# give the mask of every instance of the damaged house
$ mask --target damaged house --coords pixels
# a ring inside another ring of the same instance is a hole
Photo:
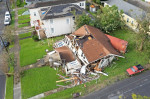
[[[107,74],[102,72],[102,69],[110,64],[116,57],[120,57],[125,58],[120,54],[126,52],[126,47],[127,49],[128,42],[112,36],[104,34],[103,32],[98,29],[91,26],[85,25],[84,25],[70,35],[66,35],[65,38],[55,43],[53,47],[54,47],[54,51],[48,53],[49,58],[50,66],[55,67],[57,67],[62,66],[62,67],[65,72],[70,78],[66,78],[58,74],[64,80],[56,81],[56,83],[64,81],[72,81],[73,86],[76,85],[84,83],[92,80],[97,79],[101,76],[98,75],[98,73],[108,76]],[[95,75],[91,77],[90,75]],[[62,85],[57,85],[60,86]]]
[[[118,49],[118,45],[113,44],[112,46],[111,42],[113,42],[109,39],[113,39],[107,36],[109,35],[106,35],[101,31],[98,29],[91,26],[85,25],[84,25],[73,33],[69,35],[66,35],[64,39],[55,43],[54,46],[56,52],[59,52],[60,56],[60,57],[62,60],[66,60],[66,64],[65,68],[66,74],[74,73],[78,71],[82,72],[84,75],[87,67],[90,71],[101,71],[101,69],[109,65],[115,57],[124,57],[118,52],[122,50]],[[120,47],[121,49],[123,45],[123,54],[126,50],[127,44],[128,43],[123,40],[116,38],[117,40],[115,41],[121,40],[122,42],[120,43],[121,47]],[[121,43],[124,41],[126,43]],[[70,61],[67,60],[70,59]]]

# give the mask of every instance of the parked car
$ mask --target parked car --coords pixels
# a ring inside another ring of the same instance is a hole
[[[9,11],[6,11],[5,14],[5,19],[8,18],[12,19],[11,18]]]
[[[5,18],[4,23],[5,27],[7,25],[10,25],[11,19],[9,18]]]
[[[4,46],[7,47],[11,44],[7,41],[5,40],[2,42],[0,39],[0,44],[1,48],[4,48]]]
[[[130,76],[131,76],[140,72],[144,71],[143,65],[142,67],[139,63],[139,65],[133,66],[130,68],[129,68],[126,70],[129,75]]]

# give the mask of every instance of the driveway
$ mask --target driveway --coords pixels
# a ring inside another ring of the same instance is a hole
[[[1,70],[0,72],[0,99],[4,99],[5,95],[5,89],[6,77],[2,72]]]
[[[134,76],[124,80],[116,83],[101,90],[97,91],[94,92],[86,96],[79,97],[78,99],[119,99],[119,97],[122,97],[126,99],[132,99],[131,97],[132,93],[134,93],[142,96],[146,96],[150,97],[150,71],[145,71],[147,72],[144,72],[140,74]]]

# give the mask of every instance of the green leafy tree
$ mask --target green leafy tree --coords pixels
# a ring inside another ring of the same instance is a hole
[[[141,20],[137,20],[138,24],[139,22],[139,28],[138,26],[139,32],[138,34],[137,32],[137,49],[140,51],[147,51],[149,54],[150,56],[150,49],[149,51],[150,47],[150,18],[148,14],[146,17]]]
[[[87,25],[92,25],[93,27],[93,21],[91,19],[91,17],[90,17],[84,13],[81,15],[79,15],[75,16],[75,21],[76,29],[77,29],[86,24]]]
[[[102,29],[100,30],[107,32],[105,33],[110,33],[110,32],[115,30],[124,26],[124,21],[123,23],[122,17],[123,11],[121,10],[120,12],[118,9],[115,5],[111,7],[107,6],[103,8],[102,7],[102,12],[98,11],[97,14],[95,26],[98,28]]]

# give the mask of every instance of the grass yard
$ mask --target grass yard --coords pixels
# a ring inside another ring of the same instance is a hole
[[[27,27],[25,26],[30,26],[30,24],[29,23],[25,23],[23,24],[19,24],[18,28]]]
[[[8,77],[7,75],[6,82],[6,93],[5,98],[8,99],[13,99],[13,76],[12,75]],[[9,73],[13,73],[14,71],[14,64],[9,62],[9,64],[10,68]],[[11,54],[11,58],[14,59],[14,54]]]
[[[126,69],[134,65],[140,64],[143,65],[147,64],[149,59],[148,54],[147,54],[143,52],[138,52],[136,49],[136,34],[130,30],[127,29],[123,30],[118,30],[110,34],[121,39],[127,40],[129,44],[127,49],[127,53],[123,56],[125,56],[125,58],[119,58],[119,60],[115,60],[113,65],[112,63],[111,66],[105,68],[104,72],[108,74],[110,76],[104,76],[102,75],[98,80],[96,85],[96,81],[92,81],[88,83],[86,83],[87,87],[86,88],[81,85],[75,87],[70,89],[67,89],[63,91],[50,95],[44,98],[45,99],[65,99],[72,98],[72,95],[70,94],[77,92],[82,92],[82,95],[88,94],[88,93],[99,89],[110,84],[114,83],[117,79],[121,80],[122,79],[127,78],[126,71]]]
[[[47,66],[44,67],[31,69],[26,71],[23,72],[25,73],[22,73],[21,79],[22,99],[26,99],[28,98],[44,92],[58,88],[56,85],[56,81],[60,79],[59,78],[56,74],[58,72],[52,68],[51,68]]]
[[[30,21],[30,19],[24,19],[22,20],[18,20],[19,25],[20,24],[29,23]]]
[[[22,16],[18,16],[18,20],[29,19],[30,17],[30,15],[20,15]]]
[[[31,36],[31,32],[26,33],[20,34],[19,35],[20,40],[21,38],[30,37]]]
[[[20,53],[20,64],[21,66],[25,66],[36,62],[38,58],[39,59],[42,58],[46,53],[45,51],[46,49],[53,50],[52,47],[52,43],[49,47],[47,41],[48,40],[43,40],[35,42],[32,38],[27,38],[29,39],[20,40],[20,44],[21,48]],[[53,38],[54,42],[63,38],[65,37],[63,36],[59,36],[61,37],[57,37]]]
[[[29,24],[30,20],[30,16],[28,15],[21,15],[23,16],[18,16],[18,25],[19,23],[18,28],[20,28],[25,27],[31,25]],[[21,8],[21,10],[22,10],[22,9]]]
[[[11,22],[10,26],[14,27],[15,25],[15,11],[12,11],[11,14],[12,19]]]
[[[6,80],[6,94],[5,98],[8,99],[13,99],[13,76],[9,76],[11,77],[7,77]]]
[[[20,15],[24,13],[24,12],[28,10],[28,8],[23,8],[18,10],[18,15]]]

